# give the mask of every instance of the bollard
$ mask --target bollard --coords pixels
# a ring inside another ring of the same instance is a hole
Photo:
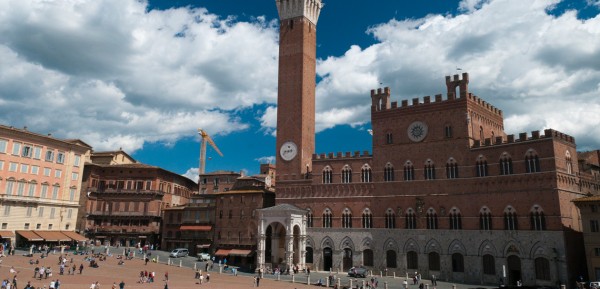
[[[384,277],[383,276],[383,272],[381,270],[380,272],[380,278]]]
[[[308,275],[307,278],[307,285],[310,285],[311,284],[310,279],[310,275]]]
[[[373,276],[373,272],[371,269],[369,272],[370,277],[371,276]]]
[[[219,274],[222,274],[222,270],[223,268],[220,264],[219,266]]]
[[[366,288],[365,285],[366,287],[365,281],[366,280],[362,280],[362,288]]]
[[[277,276],[277,281],[280,281],[280,273],[278,273]]]
[[[340,279],[338,276],[337,281],[338,288],[341,288],[341,277]]]
[[[384,282],[384,289],[388,289],[388,283],[386,282]]]
[[[182,267],[182,260],[180,260],[179,267]]]
[[[393,277],[395,280],[396,276],[396,272],[393,272]]]
[[[338,266],[337,270],[337,274],[340,274],[340,268]]]
[[[566,289],[566,285],[560,285],[561,289]]]
[[[198,270],[197,269],[197,264],[195,261],[194,266],[194,271]]]
[[[171,260],[169,257],[168,260],[167,265],[171,265]]]
[[[330,287],[330,283],[328,282],[330,282],[330,278],[328,276],[326,279],[326,287],[329,288]]]
[[[292,283],[295,283],[295,276],[296,275],[292,274]]]
[[[429,284],[425,284],[425,289],[429,289]]]
[[[353,283],[352,279],[349,279],[349,288],[352,288],[353,287]]]
[[[159,257],[157,254],[156,259],[157,265],[159,262]]]
[[[452,289],[456,289],[456,285],[454,283],[452,286]]]

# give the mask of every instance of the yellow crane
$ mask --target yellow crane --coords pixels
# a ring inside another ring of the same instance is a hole
[[[205,130],[199,128],[198,133],[201,137],[200,159],[200,163],[199,174],[201,175],[205,173],[206,153],[207,142],[208,143],[209,143],[222,158],[223,155],[214,142]]]

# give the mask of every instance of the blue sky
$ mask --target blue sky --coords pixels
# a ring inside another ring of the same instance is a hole
[[[67,138],[81,138],[99,151],[123,148],[139,161],[191,176],[197,172],[199,149],[197,127],[208,131],[225,156],[220,158],[210,147],[208,151],[207,171],[222,170],[257,172],[260,163],[272,159],[275,153],[278,24],[275,0],[189,0],[185,1],[149,0],[17,1],[0,1],[0,43],[0,123]],[[411,1],[381,0],[375,1],[329,0],[322,11],[318,24],[317,144],[316,153],[372,150],[369,129],[370,90],[382,84],[392,88],[392,99],[396,101],[445,92],[444,76],[456,73],[457,66],[471,74],[470,90],[504,111],[506,132],[510,134],[550,128],[575,136],[580,150],[600,149],[600,0],[543,0],[531,1],[513,0]]]

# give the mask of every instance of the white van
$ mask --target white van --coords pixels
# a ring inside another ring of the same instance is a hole
[[[183,257],[188,256],[189,252],[188,249],[182,248],[178,248],[173,250],[172,250],[169,256],[173,258]]]

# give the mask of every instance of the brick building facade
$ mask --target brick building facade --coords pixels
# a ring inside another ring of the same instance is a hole
[[[86,221],[85,230],[87,237],[106,244],[126,246],[143,245],[158,245],[161,241],[160,231],[164,208],[187,204],[191,195],[197,193],[197,184],[188,178],[160,168],[139,163],[115,164],[104,164],[86,163],[83,187],[87,195],[86,210]]]
[[[373,132],[373,152],[357,152],[314,154],[314,97],[316,25],[321,4],[319,0],[277,1],[280,18],[280,50],[277,140],[277,204],[288,203],[307,210],[306,227],[306,265],[319,270],[345,270],[358,265],[403,276],[419,272],[425,279],[435,275],[438,279],[461,282],[496,284],[500,282],[508,284],[541,285],[574,284],[574,279],[585,271],[583,244],[578,210],[571,201],[582,196],[599,193],[599,180],[583,167],[587,164],[597,165],[597,160],[586,160],[579,165],[574,137],[551,129],[513,135],[504,132],[503,112],[469,91],[468,73],[446,77],[447,94],[392,102],[390,88],[371,90],[371,121]],[[289,243],[286,257],[297,254]]]

